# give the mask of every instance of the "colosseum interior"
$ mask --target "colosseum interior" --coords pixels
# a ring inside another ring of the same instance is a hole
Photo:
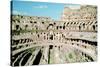
[[[54,20],[50,17],[33,16],[17,15],[11,15],[11,65],[14,66],[25,66],[34,65],[51,64],[68,63],[83,62],[87,62],[96,61],[97,59],[97,8],[96,6],[84,5],[86,6],[81,6],[81,8],[76,10],[77,9],[71,9],[67,7],[64,7],[64,10],[61,11],[63,12],[60,20]]]

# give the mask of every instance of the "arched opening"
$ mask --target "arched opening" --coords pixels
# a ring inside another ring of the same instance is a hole
[[[48,24],[50,25],[46,28],[48,29],[52,29],[53,28],[53,24]]]
[[[68,21],[67,26],[69,23]]]
[[[73,22],[70,23],[73,24]]]
[[[27,29],[28,25],[25,25],[25,31]]]
[[[34,23],[37,23],[35,20]]]
[[[20,29],[19,28],[19,25],[16,25],[16,30]]]
[[[95,25],[93,25],[93,30],[95,30]]]
[[[58,26],[56,28],[58,31]]]
[[[79,26],[79,30],[81,30],[81,26]]]
[[[83,23],[83,28],[85,28],[85,23]]]
[[[41,23],[44,24],[44,22]]]
[[[63,29],[65,29],[65,26],[63,26]]]
[[[39,34],[37,35],[38,37],[39,39]]]
[[[53,35],[50,35],[50,38],[48,39],[53,40]]]
[[[33,23],[31,20],[30,23]]]
[[[49,49],[52,49],[53,47],[53,45],[49,45]]]
[[[62,29],[62,26],[60,26],[60,29]]]
[[[76,22],[73,23],[76,24]]]
[[[54,24],[55,25],[56,25],[55,21]]]

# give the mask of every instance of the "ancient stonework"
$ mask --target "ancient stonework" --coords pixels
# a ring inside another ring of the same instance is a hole
[[[71,9],[65,6],[64,10],[62,10],[62,15],[60,20],[53,20],[52,17],[44,17],[34,16],[16,15],[12,15],[11,18],[11,37],[12,35],[11,42],[11,62],[12,66],[22,66],[27,65],[25,66],[31,65],[46,64],[50,64],[67,63],[81,62],[85,62],[96,61],[97,59],[97,21],[97,7],[88,5],[84,6],[82,5],[80,9]]]

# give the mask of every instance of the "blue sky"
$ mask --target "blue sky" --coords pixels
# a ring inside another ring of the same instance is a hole
[[[13,8],[12,9],[12,13],[15,14],[25,15],[32,16],[43,16],[50,17],[55,20],[59,20],[61,17],[65,4],[59,3],[54,3],[40,2],[26,1],[19,1],[13,0],[12,6]],[[79,7],[79,5],[75,4],[67,4],[65,5],[69,7],[70,5],[71,7],[74,6],[75,8],[75,6]]]

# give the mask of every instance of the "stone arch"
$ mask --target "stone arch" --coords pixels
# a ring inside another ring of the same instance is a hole
[[[60,26],[60,29],[62,29],[62,26]]]
[[[95,30],[95,25],[92,26],[93,30]]]
[[[56,25],[55,21],[54,24],[55,25]]]
[[[19,25],[16,25],[16,30],[20,29],[19,28]]]
[[[39,33],[38,35],[37,33],[38,39],[40,37]]]
[[[79,30],[81,30],[81,26],[79,26]]]
[[[63,25],[65,26],[66,22],[65,21]]]
[[[38,22],[34,21],[35,24]]]
[[[53,40],[53,35],[50,35],[49,39],[52,40]]]
[[[50,25],[46,28],[48,29],[50,29],[48,28],[52,26],[53,28],[53,24],[48,24]]]
[[[33,21],[30,21],[30,23],[33,23]]]
[[[44,22],[41,23],[44,24]]]
[[[83,27],[85,27],[85,23],[83,23]]]
[[[76,22],[73,23],[76,24]]]
[[[73,22],[69,23],[72,24],[73,24]]]
[[[26,31],[28,27],[28,26],[26,23],[25,28]]]
[[[56,26],[57,31],[58,30],[58,26]]]
[[[67,27],[69,23],[68,21],[67,25]]]
[[[64,31],[65,30],[65,26],[63,26]]]

